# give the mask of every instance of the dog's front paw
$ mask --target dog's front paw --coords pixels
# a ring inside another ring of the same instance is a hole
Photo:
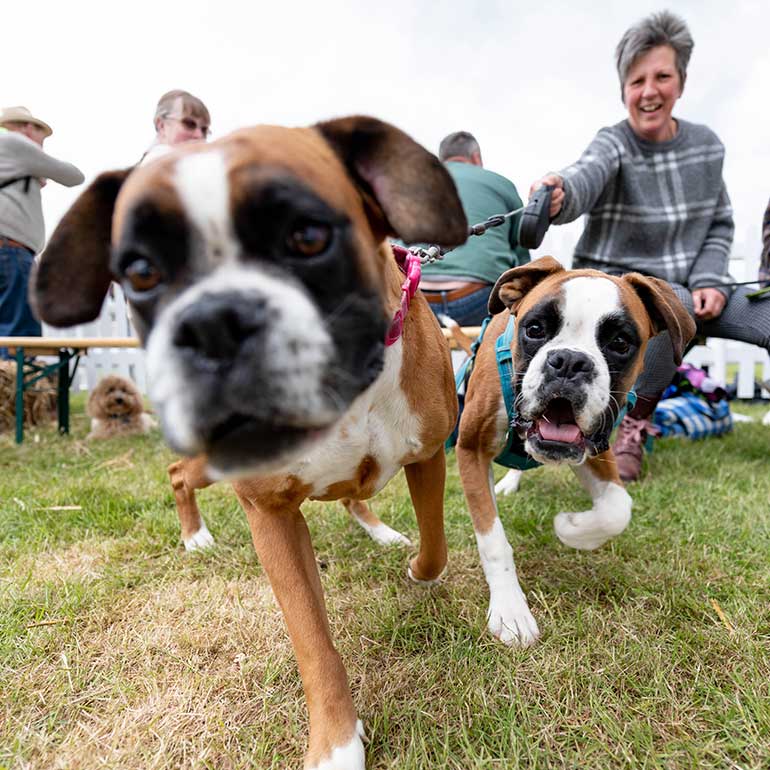
[[[308,770],[365,770],[365,754],[362,740],[365,736],[362,722],[358,719],[353,737],[344,745],[335,747],[330,754],[315,764],[310,765]]]
[[[506,496],[515,493],[518,489],[521,481],[522,471],[514,469],[510,469],[497,483],[494,488],[495,494]]]
[[[188,552],[210,548],[214,546],[215,542],[213,537],[207,528],[207,527],[203,521],[198,531],[189,537],[183,540],[185,548]]]
[[[624,530],[629,523],[631,514],[629,506],[628,511],[619,511],[612,515],[602,514],[592,510],[581,512],[561,512],[554,519],[554,530],[559,540],[564,544],[575,549],[586,550],[595,550]]]
[[[491,634],[507,645],[512,646],[528,647],[534,644],[540,636],[540,632],[536,622],[524,598],[519,599],[512,598],[507,601],[501,601],[494,598],[490,600],[487,626]]]

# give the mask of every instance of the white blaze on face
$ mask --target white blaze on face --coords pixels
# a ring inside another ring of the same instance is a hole
[[[221,150],[208,150],[181,157],[176,165],[175,184],[186,215],[198,231],[205,246],[205,254],[213,264],[225,259],[234,260],[238,252],[238,246],[233,229],[230,213],[230,192],[225,159]]]
[[[548,352],[552,350],[567,349],[584,353],[593,361],[597,375],[586,388],[586,404],[576,416],[578,426],[585,432],[590,432],[610,402],[610,375],[608,367],[597,341],[597,331],[602,320],[621,308],[621,299],[617,286],[610,280],[599,277],[580,276],[566,281],[561,285],[562,299],[560,306],[562,317],[562,325],[556,336],[541,347],[530,363],[522,382],[521,412],[525,415],[534,414],[542,410],[539,393],[545,379],[544,368]]]

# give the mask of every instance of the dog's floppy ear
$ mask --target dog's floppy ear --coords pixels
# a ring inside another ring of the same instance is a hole
[[[352,116],[316,124],[317,128],[342,161],[362,192],[373,231],[378,237],[397,236],[407,243],[429,242],[448,247],[464,243],[468,235],[467,221],[452,178],[441,162],[402,131],[389,124],[368,116]]]
[[[696,324],[669,284],[664,280],[635,273],[629,273],[623,276],[622,280],[629,284],[642,301],[649,315],[654,335],[667,330],[670,334],[676,365],[681,364],[686,346],[695,335]]]
[[[493,315],[507,308],[514,314],[523,298],[534,286],[551,275],[563,271],[563,267],[557,260],[550,256],[544,256],[527,264],[508,270],[502,274],[491,291],[488,303],[489,313]]]
[[[121,186],[132,169],[104,172],[82,193],[58,224],[39,260],[30,283],[30,300],[39,319],[55,326],[70,326],[94,320],[99,314],[112,277],[108,267],[110,251],[112,216],[116,199]]]

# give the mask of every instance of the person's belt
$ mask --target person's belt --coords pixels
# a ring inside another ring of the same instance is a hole
[[[491,285],[483,282],[470,282],[459,288],[449,290],[422,288],[423,293],[429,303],[436,304],[440,304],[445,301],[450,302],[461,299],[467,296],[490,286]]]
[[[25,244],[10,238],[0,236],[0,247],[22,248],[32,253],[35,251]]]

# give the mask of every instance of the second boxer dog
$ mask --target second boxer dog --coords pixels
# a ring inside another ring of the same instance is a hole
[[[183,455],[206,457],[206,479],[229,477],[249,520],[254,545],[281,606],[297,658],[309,709],[310,735],[305,767],[320,770],[364,770],[363,730],[354,708],[345,670],[332,642],[316,561],[300,505],[305,498],[366,500],[403,466],[418,521],[421,544],[408,569],[413,580],[428,583],[438,578],[448,558],[443,525],[444,443],[455,423],[457,407],[449,352],[427,303],[418,292],[400,328],[406,303],[401,274],[386,236],[396,235],[407,242],[427,241],[452,246],[466,240],[467,224],[451,178],[438,160],[398,129],[369,117],[352,117],[298,129],[264,126],[241,130],[209,144],[190,144],[142,168],[100,175],[62,219],[41,259],[34,283],[34,302],[43,320],[62,327],[96,318],[112,278],[122,283],[147,354],[149,389],[168,442]]]
[[[546,464],[569,464],[594,501],[590,511],[558,514],[553,521],[557,537],[566,545],[580,549],[595,549],[624,530],[631,517],[631,500],[620,479],[609,443],[610,432],[642,367],[647,340],[662,331],[670,332],[677,364],[695,331],[695,324],[666,282],[634,273],[618,278],[593,270],[567,271],[553,257],[545,257],[508,271],[499,278],[489,298],[490,313],[496,314],[484,335],[467,388],[457,444],[458,467],[474,527],[482,565],[490,592],[488,629],[505,643],[526,646],[535,642],[540,632],[518,581],[512,550],[497,513],[491,464],[502,448],[509,430],[517,432],[529,457]],[[511,314],[516,317],[511,346],[515,404],[513,419],[506,413],[495,354],[495,340],[501,335]]]

